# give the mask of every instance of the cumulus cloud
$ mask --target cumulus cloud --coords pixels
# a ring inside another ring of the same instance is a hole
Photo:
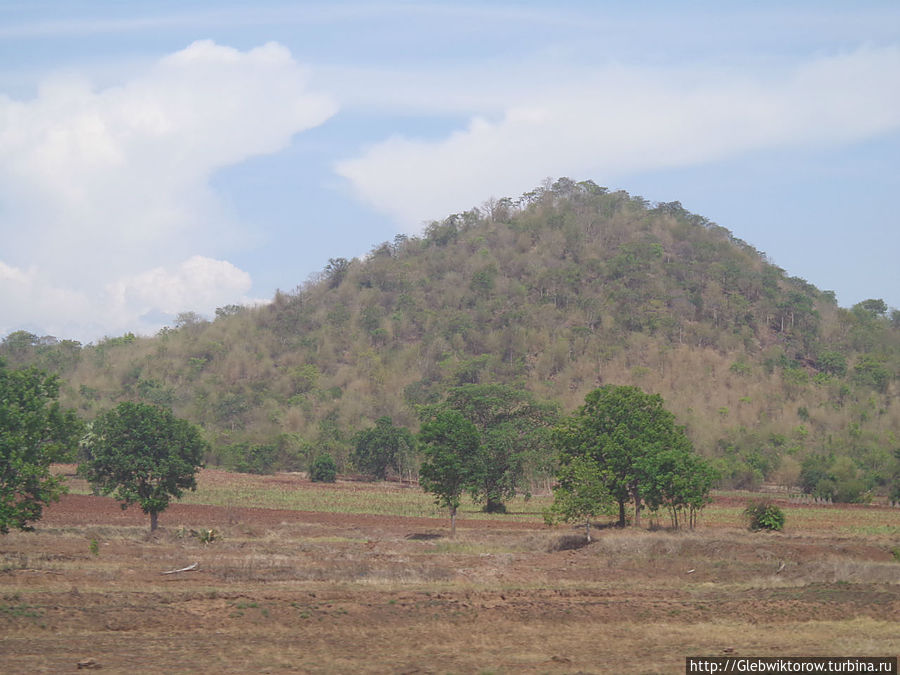
[[[106,335],[117,335],[127,332],[152,333],[160,327],[160,316],[173,317],[183,311],[193,311],[205,316],[211,316],[216,308],[228,304],[256,304],[260,301],[249,296],[252,281],[250,275],[228,262],[199,256],[194,256],[174,266],[161,266],[133,275],[114,280],[99,292],[57,286],[34,268],[22,269],[0,263],[0,334],[4,335],[18,329],[68,338],[95,338]]]
[[[226,261],[216,260],[200,256],[194,256],[174,268],[158,267],[133,276],[122,278],[108,285],[107,292],[114,308],[136,313],[139,317],[154,311],[172,314],[188,310],[210,313],[219,305],[245,300],[252,284],[250,275]]]
[[[337,163],[336,172],[349,180],[359,197],[413,229],[425,221],[470,208],[490,196],[514,196],[532,188],[547,176],[591,175],[609,183],[636,172],[704,163],[760,149],[801,145],[823,145],[856,141],[900,127],[900,48],[864,48],[856,52],[811,60],[770,79],[739,72],[698,72],[617,66],[597,70],[575,85],[524,93],[496,119],[473,118],[466,127],[439,141],[394,137],[372,146],[359,156]]]
[[[104,313],[106,325],[119,326],[124,317],[156,311],[166,313],[191,293],[196,300],[177,309],[194,309],[213,297],[221,298],[221,289],[245,293],[249,287],[247,275],[223,260],[196,256],[200,253],[222,257],[248,237],[208,185],[214,171],[257,155],[276,152],[287,146],[294,134],[321,124],[337,111],[331,98],[309,90],[307,73],[283,46],[271,43],[245,52],[203,40],[164,58],[123,84],[98,90],[90,82],[67,73],[42,83],[34,99],[22,101],[0,96],[0,228],[4,243],[0,256],[0,283],[31,294],[33,311],[4,291],[0,300],[0,314],[11,324],[12,304],[19,308],[15,324],[47,325],[54,309],[64,315],[75,305],[87,316]],[[66,304],[74,296],[81,301]]]

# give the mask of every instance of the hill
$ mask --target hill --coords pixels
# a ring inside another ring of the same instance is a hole
[[[508,198],[429,224],[421,237],[400,236],[375,246],[363,260],[334,258],[319,275],[262,307],[222,306],[211,321],[188,312],[154,337],[116,336],[88,346],[17,332],[4,339],[0,353],[14,364],[32,363],[61,374],[66,383],[63,399],[89,418],[123,399],[138,399],[165,405],[203,426],[215,448],[211,462],[248,468],[304,468],[312,456],[329,450],[346,469],[351,436],[383,415],[415,429],[415,405],[436,401],[449,386],[471,382],[501,382],[520,386],[571,411],[600,383],[632,384],[662,395],[701,453],[716,460],[725,486],[752,487],[764,481],[795,486],[799,481],[855,499],[896,490],[900,420],[896,381],[900,362],[900,313],[874,298],[847,309],[838,307],[834,294],[788,274],[724,228],[685,210],[678,202],[655,204],[623,192],[562,178],[513,200]]]

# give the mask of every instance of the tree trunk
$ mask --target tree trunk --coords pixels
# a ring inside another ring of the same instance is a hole
[[[635,508],[635,513],[633,525],[635,528],[639,528],[641,525],[640,515],[641,507],[641,499],[640,495],[639,488],[635,487],[633,491],[633,496]]]
[[[626,524],[625,507],[625,500],[621,498],[618,502],[619,506],[619,518],[618,527],[624,528]]]
[[[451,531],[451,538],[455,538],[456,532],[456,521],[455,523],[456,515],[456,511],[457,511],[456,507],[450,507]]]
[[[590,529],[590,521],[588,518],[585,522],[585,532],[587,544],[591,542]]]
[[[150,511],[150,529],[151,533],[157,530],[158,524],[158,512],[154,511]]]

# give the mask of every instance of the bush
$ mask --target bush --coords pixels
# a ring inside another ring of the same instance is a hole
[[[260,444],[240,443],[231,446],[228,450],[228,455],[226,459],[226,465],[229,470],[242,473],[259,474],[269,474],[274,473],[279,454],[277,446],[270,444]]]
[[[332,483],[336,481],[337,471],[337,467],[333,458],[328,454],[321,454],[313,462],[310,468],[309,475],[310,480],[314,482],[327,482]]]
[[[749,504],[743,513],[744,517],[749,521],[749,529],[752,531],[767,530],[772,531],[782,531],[786,517],[780,507],[769,501],[760,501]]]

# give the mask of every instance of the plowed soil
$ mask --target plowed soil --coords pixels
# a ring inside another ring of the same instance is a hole
[[[900,565],[891,551],[900,544],[887,536],[838,536],[811,531],[758,535],[731,528],[703,528],[690,532],[600,530],[592,544],[573,550],[556,550],[575,530],[547,528],[538,522],[462,520],[456,540],[448,539],[444,520],[174,504],[161,517],[162,528],[150,537],[146,516],[136,509],[123,510],[110,498],[71,495],[49,508],[35,533],[12,533],[0,539],[0,673],[63,673],[94,668],[120,673],[684,673],[685,656],[896,655],[900,650]],[[885,520],[897,524],[898,513],[884,510]]]

